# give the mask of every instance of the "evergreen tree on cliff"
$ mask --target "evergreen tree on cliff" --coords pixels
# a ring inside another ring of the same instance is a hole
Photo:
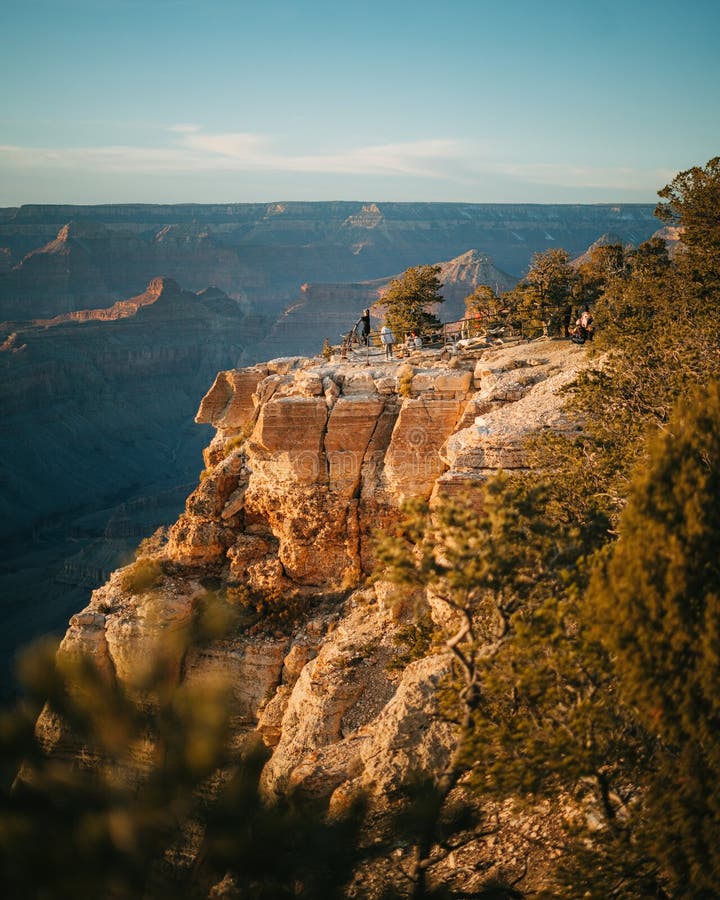
[[[471,332],[473,336],[490,327],[504,325],[504,300],[497,295],[493,288],[487,285],[478,285],[472,293],[465,298],[466,318],[471,320]]]
[[[589,596],[617,669],[621,696],[635,709],[642,724],[659,742],[657,771],[648,792],[645,827],[637,829],[673,883],[672,897],[715,896],[720,877],[720,714],[720,546],[720,384],[716,380],[687,404],[682,402],[665,430],[651,444],[648,465],[637,472],[628,504],[620,520],[620,535],[603,570],[596,573]]]
[[[439,292],[442,286],[439,278],[440,266],[425,265],[410,268],[401,277],[392,280],[381,301],[386,310],[386,322],[399,340],[406,333],[412,331],[423,333],[440,326],[440,320],[428,309],[445,301]]]
[[[529,270],[524,279],[508,296],[517,318],[522,322],[526,337],[541,333],[544,327],[552,335],[560,332],[561,324],[566,315],[566,309],[571,302],[570,297],[575,274],[569,264],[569,255],[564,249],[552,248],[541,253],[535,253]]]
[[[720,251],[711,236],[720,219],[720,166],[712,162],[660,192],[671,199],[681,227],[689,217],[678,262],[671,261],[662,240],[651,240],[629,254],[606,252],[597,286],[598,346],[607,351],[602,367],[586,375],[574,389],[585,423],[576,434],[548,436],[538,449],[532,477],[524,488],[521,478],[486,482],[478,512],[434,506],[429,526],[409,531],[409,553],[382,559],[388,569],[428,587],[466,619],[467,628],[449,643],[463,654],[465,677],[456,684],[456,698],[466,714],[462,752],[454,761],[480,798],[525,803],[531,798],[562,804],[571,796],[582,815],[568,823],[562,855],[542,897],[661,898],[717,897],[720,880],[720,703],[715,695],[720,673],[720,357],[720,328],[716,321]],[[498,637],[482,631],[485,623],[499,622]],[[428,546],[440,566],[429,564],[422,548]],[[465,561],[456,550],[468,547]]]
[[[95,655],[86,651],[58,652],[54,641],[42,641],[23,652],[19,670],[25,696],[15,709],[0,709],[0,866],[3,896],[9,900],[78,900],[82,898],[112,898],[116,900],[196,900],[216,895],[211,885],[222,885],[220,896],[271,900],[300,896],[313,900],[340,900],[360,856],[358,832],[362,821],[362,799],[352,803],[347,813],[326,821],[323,807],[286,798],[269,804],[261,794],[258,778],[268,755],[261,741],[251,742],[238,754],[229,743],[231,682],[216,673],[200,677],[195,684],[178,685],[174,678],[176,654],[229,635],[237,623],[236,612],[224,599],[209,593],[201,597],[188,628],[161,635],[143,664],[128,672],[132,691],[103,676]],[[180,848],[201,822],[203,835],[191,867]],[[52,738],[35,724],[43,705]],[[61,734],[73,751],[57,754],[54,742]],[[138,568],[132,575],[136,590],[146,573]]]
[[[681,238],[686,252],[680,256],[680,263],[691,263],[688,267],[697,278],[708,279],[716,288],[720,277],[718,266],[720,252],[720,157],[714,157],[703,167],[696,166],[679,173],[670,184],[659,191],[660,198],[666,202],[659,204],[655,212],[656,216],[667,223],[682,226]]]
[[[577,270],[577,276],[572,286],[573,303],[579,308],[586,305],[592,305],[602,296],[608,285],[614,279],[618,279],[625,273],[627,266],[626,254],[622,244],[607,244],[594,247],[590,252],[587,260],[580,265]]]

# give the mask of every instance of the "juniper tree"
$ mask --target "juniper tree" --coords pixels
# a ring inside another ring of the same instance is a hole
[[[385,321],[399,340],[403,334],[412,331],[424,333],[440,326],[440,321],[429,309],[445,301],[440,292],[442,285],[439,279],[440,266],[424,265],[408,268],[403,275],[391,281],[380,301],[386,310]]]
[[[717,689],[720,678],[720,384],[716,380],[691,398],[682,400],[667,427],[652,440],[647,464],[636,472],[627,506],[619,522],[619,539],[593,581],[589,599],[602,626],[603,639],[615,660],[621,695],[632,705],[644,727],[659,740],[657,771],[649,787],[644,810],[644,839],[664,869],[672,874],[672,897],[712,896],[720,880],[720,699]]]
[[[662,201],[657,207],[655,213],[662,221],[681,227],[681,241],[687,253],[680,255],[681,261],[687,262],[690,275],[708,282],[716,287],[720,276],[718,261],[720,257],[720,219],[718,215],[720,208],[720,157],[714,157],[704,166],[695,166],[678,174],[671,183],[658,192]]]
[[[608,244],[595,247],[591,250],[586,261],[579,265],[571,290],[574,304],[578,307],[593,305],[598,298],[602,295],[608,283],[622,275],[626,268],[626,257],[624,249],[621,244]]]
[[[594,308],[596,331],[595,350],[605,353],[601,366],[592,368],[580,377],[570,402],[579,410],[586,424],[579,438],[587,468],[596,469],[601,478],[596,489],[613,495],[618,512],[624,504],[632,466],[646,454],[646,436],[655,428],[664,427],[677,400],[713,377],[720,367],[720,324],[707,294],[668,258],[664,242],[653,238],[629,254],[627,269],[608,281]]]
[[[569,256],[565,250],[558,248],[552,248],[541,253],[535,253],[527,275],[507,296],[516,315],[522,323],[524,333],[530,338],[545,329],[550,333],[559,333],[560,327],[567,314],[566,310],[571,301],[571,291],[575,275],[569,264]]]
[[[147,703],[135,704],[119,686],[101,677],[90,657],[64,654],[56,658],[54,645],[26,649],[21,667],[26,696],[19,710],[3,712],[0,751],[6,778],[0,797],[0,849],[6,898],[41,898],[109,897],[125,900],[150,892],[150,896],[170,896],[158,885],[151,889],[155,868],[181,835],[181,823],[191,818],[199,806],[195,790],[223,760],[228,723],[228,686],[213,678],[182,687],[170,686],[161,648],[157,647],[157,664],[136,680],[136,688],[142,688]],[[49,753],[33,733],[34,720],[43,702],[48,702],[45,714],[60,736],[72,729],[72,745]]]
[[[577,811],[592,810],[591,819],[577,818],[548,889],[548,896],[605,898],[715,896],[718,798],[717,702],[711,692],[717,680],[718,591],[717,388],[702,416],[702,405],[689,415],[675,453],[647,443],[648,433],[680,434],[671,409],[718,376],[720,341],[711,271],[720,271],[719,259],[709,260],[710,241],[694,232],[715,192],[717,165],[711,165],[675,187],[678,211],[690,210],[693,225],[681,265],[670,261],[663,241],[653,239],[629,255],[624,266],[608,274],[596,306],[603,363],[579,379],[568,401],[581,413],[579,431],[537,441],[532,483],[489,481],[481,502],[460,513],[438,506],[424,528],[405,534],[415,552],[387,559],[402,577],[423,584],[455,608],[461,627],[446,639],[457,661],[456,699],[463,738],[450,770],[457,782],[475,784],[479,798],[574,798]],[[636,601],[630,617],[627,600],[648,584],[657,591],[649,609]],[[633,485],[633,466],[649,464],[653,477]],[[609,555],[611,563],[588,591],[588,579]],[[513,293],[515,301],[537,298],[525,284]],[[655,503],[668,518],[648,516]],[[618,548],[610,549],[620,527]]]
[[[459,744],[446,769],[436,778],[436,815],[425,820],[425,829],[416,837],[418,852],[416,885],[425,883],[426,871],[438,857],[438,846],[456,846],[459,837],[442,832],[442,807],[458,785],[473,786],[481,809],[477,834],[488,826],[481,813],[485,800],[514,798],[521,806],[531,795],[537,800],[579,790],[594,797],[594,807],[606,821],[609,838],[616,845],[626,838],[612,831],[621,805],[620,786],[644,751],[627,740],[631,725],[613,696],[607,655],[578,610],[578,598],[589,571],[582,561],[594,546],[601,531],[589,505],[584,516],[558,503],[550,482],[502,476],[491,479],[475,497],[462,503],[442,503],[430,510],[415,510],[403,535],[384,541],[379,556],[394,581],[428,590],[434,604],[442,604],[454,617],[455,625],[443,635],[455,664],[455,680],[445,688],[445,710],[458,726]]]
[[[489,285],[478,285],[472,293],[465,298],[466,317],[470,319],[472,328],[477,327],[478,332],[504,323],[503,312],[505,306],[503,301]]]

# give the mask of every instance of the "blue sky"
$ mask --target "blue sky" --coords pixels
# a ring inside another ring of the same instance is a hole
[[[720,4],[715,0],[594,0],[436,0],[348,2],[333,0],[2,0],[0,11],[0,207],[24,203],[183,202],[243,202],[285,200],[339,200],[501,202],[653,202],[657,191],[678,171],[720,155]]]

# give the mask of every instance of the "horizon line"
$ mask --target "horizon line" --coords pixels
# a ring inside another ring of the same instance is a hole
[[[355,205],[385,204],[397,206],[421,205],[466,206],[583,206],[596,207],[609,206],[640,207],[658,205],[659,200],[637,201],[609,200],[605,201],[462,201],[452,200],[389,200],[367,199],[336,199],[330,200],[296,200],[278,199],[247,201],[243,200],[209,201],[149,201],[137,200],[84,202],[80,201],[49,202],[41,201],[30,201],[5,205],[0,202],[0,210],[18,210],[29,207],[90,207],[155,206],[159,207],[168,206],[174,207],[181,206],[260,206],[340,204]]]

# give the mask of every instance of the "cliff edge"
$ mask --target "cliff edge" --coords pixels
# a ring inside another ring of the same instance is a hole
[[[218,671],[231,678],[235,746],[258,731],[271,753],[263,773],[263,788],[270,796],[291,788],[342,809],[359,788],[385,803],[413,775],[439,772],[455,744],[452,726],[437,714],[437,685],[449,668],[449,656],[441,651],[399,666],[397,633],[412,619],[412,611],[394,601],[392,588],[374,568],[373,533],[399,521],[403,500],[456,494],[499,470],[523,469],[527,463],[523,442],[529,434],[545,429],[564,430],[578,427],[563,408],[562,391],[587,363],[587,352],[567,341],[543,340],[495,346],[472,341],[455,351],[421,350],[404,360],[385,361],[373,353],[345,360],[287,357],[248,368],[220,372],[200,406],[196,421],[213,425],[217,434],[205,452],[206,468],[183,513],[162,542],[144,549],[140,564],[156,566],[152,587],[133,589],[132,567],[118,570],[71,622],[59,653],[90,652],[101,676],[131,686],[133,677],[151,657],[159,637],[187,626],[209,587],[243,607],[239,625],[221,640],[177,652],[176,679],[190,682]],[[71,733],[47,710],[38,725],[48,749],[77,754]],[[511,860],[513,843],[532,854],[532,842],[515,820],[502,856]],[[527,829],[544,828],[540,814]]]

